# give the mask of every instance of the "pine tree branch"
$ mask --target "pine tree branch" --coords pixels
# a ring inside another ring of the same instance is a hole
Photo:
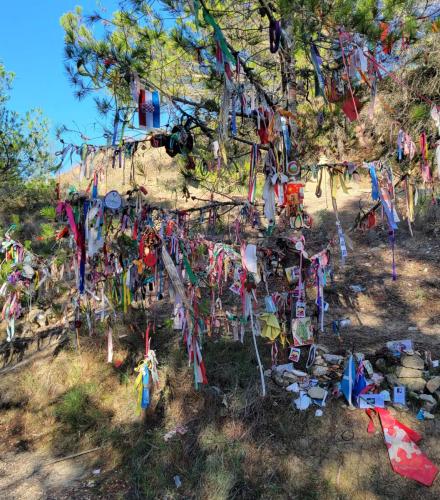
[[[242,68],[245,74],[250,82],[261,95],[263,95],[267,103],[270,107],[274,106],[275,104],[272,98],[266,91],[263,85],[257,76],[252,69],[247,64],[245,60],[239,55],[239,51],[236,50],[225,38],[226,44],[228,48],[234,57],[239,61]],[[201,5],[206,11],[206,12],[210,13],[210,10],[208,9],[204,0],[199,0]]]

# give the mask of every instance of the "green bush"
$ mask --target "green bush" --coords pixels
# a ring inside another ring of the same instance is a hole
[[[416,105],[412,105],[409,111],[411,123],[415,123],[428,120],[430,115],[430,111],[427,105],[425,104],[414,104]]]
[[[97,391],[96,387],[92,384],[85,384],[74,387],[65,393],[55,407],[55,416],[69,431],[81,433],[93,428],[97,428],[101,424],[108,420],[108,415],[96,406],[92,399],[92,395]]]

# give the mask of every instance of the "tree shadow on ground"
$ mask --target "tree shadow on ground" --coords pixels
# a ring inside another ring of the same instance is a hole
[[[292,396],[267,379],[268,397],[261,399],[257,362],[249,331],[242,346],[227,335],[205,339],[203,352],[209,385],[199,390],[194,388],[185,350],[178,335],[162,325],[157,328],[151,344],[158,354],[161,370],[161,388],[154,394],[152,407],[142,418],[114,423],[111,416],[96,397],[84,400],[74,409],[91,413],[95,424],[83,433],[91,433],[90,445],[103,445],[103,452],[90,459],[89,468],[102,467],[106,470],[92,488],[85,490],[83,486],[69,490],[69,498],[84,498],[89,494],[96,498],[209,498],[215,499],[296,498],[300,499],[369,498],[439,498],[440,492],[438,480],[430,490],[393,473],[381,433],[371,435],[366,432],[368,420],[361,410],[349,411],[342,400],[329,400],[322,417],[315,417],[316,406],[301,412],[292,407]],[[326,299],[330,304],[325,331],[318,339],[332,350],[373,352],[389,340],[412,337],[416,348],[428,348],[436,355],[440,354],[437,336],[429,332],[407,330],[418,325],[415,296],[407,293],[410,279],[398,271],[410,260],[416,266],[429,266],[428,274],[419,277],[419,288],[430,289],[430,296],[437,296],[438,255],[434,241],[428,264],[421,234],[417,244],[397,237],[397,282],[391,280],[390,251],[386,233],[378,230],[371,235],[353,234],[354,250],[350,251],[344,267],[340,266],[337,249],[333,257],[335,281],[326,291]],[[398,415],[399,419],[425,436],[421,448],[434,463],[440,464],[440,429],[437,421],[417,421],[412,410]],[[123,366],[109,375],[115,388],[122,382],[121,372],[131,374],[143,355],[143,336],[138,331],[128,334],[129,353]],[[334,214],[323,214],[315,229],[320,241],[309,238],[314,252],[320,250],[325,239],[334,236]],[[59,432],[72,442],[81,426],[67,410],[60,422]],[[171,306],[164,301],[148,311],[148,319],[155,318],[159,324],[171,314]],[[352,326],[338,337],[331,330],[331,320],[347,316],[352,318]],[[258,344],[265,368],[271,366],[270,347],[260,338]],[[180,425],[186,425],[186,433],[165,441],[164,434]],[[339,213],[345,229],[351,220],[354,207],[347,206]],[[145,326],[146,317],[140,311],[129,323]],[[355,294],[349,287],[355,284],[365,286],[365,292]],[[117,492],[112,486],[115,475],[124,478]],[[437,321],[439,313],[432,307],[427,321]],[[176,487],[175,476],[179,476],[181,486]],[[52,451],[57,454],[60,450],[54,444]],[[66,391],[59,403],[69,396]]]

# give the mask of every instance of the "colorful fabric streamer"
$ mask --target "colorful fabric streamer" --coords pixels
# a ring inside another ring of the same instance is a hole
[[[325,88],[325,79],[323,75],[321,67],[322,65],[322,59],[316,46],[314,43],[311,43],[311,58],[313,66],[314,67],[317,80],[319,89],[321,95],[326,99]]]
[[[255,202],[256,185],[257,176],[256,178],[257,170],[257,166],[259,155],[259,148],[257,144],[253,144],[251,148],[250,166],[249,171],[248,194],[248,200],[251,204]]]

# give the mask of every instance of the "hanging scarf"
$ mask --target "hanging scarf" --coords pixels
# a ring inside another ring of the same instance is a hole
[[[280,21],[277,21],[271,18],[270,21],[269,30],[270,48],[270,52],[273,54],[277,52],[278,51],[281,37],[281,26]]]
[[[322,63],[322,59],[319,53],[318,49],[312,41],[311,46],[311,58],[313,66],[314,67],[319,89],[319,93],[326,101],[325,86],[325,79],[322,73],[322,68],[321,70]]]
[[[339,35],[339,41],[341,50],[342,58],[348,83],[351,99],[352,109],[353,107],[354,116],[348,112],[348,108],[346,109],[346,113],[351,121],[359,118],[358,112],[359,102],[355,97],[352,89],[351,82],[344,49],[342,41],[342,34],[340,30]],[[347,100],[344,105],[347,107],[349,102]]]
[[[375,165],[372,161],[372,163],[367,164],[368,166],[372,184],[372,191],[371,196],[372,194],[372,200],[375,201],[379,200],[380,196],[379,191],[379,186],[377,177],[376,172]]]

